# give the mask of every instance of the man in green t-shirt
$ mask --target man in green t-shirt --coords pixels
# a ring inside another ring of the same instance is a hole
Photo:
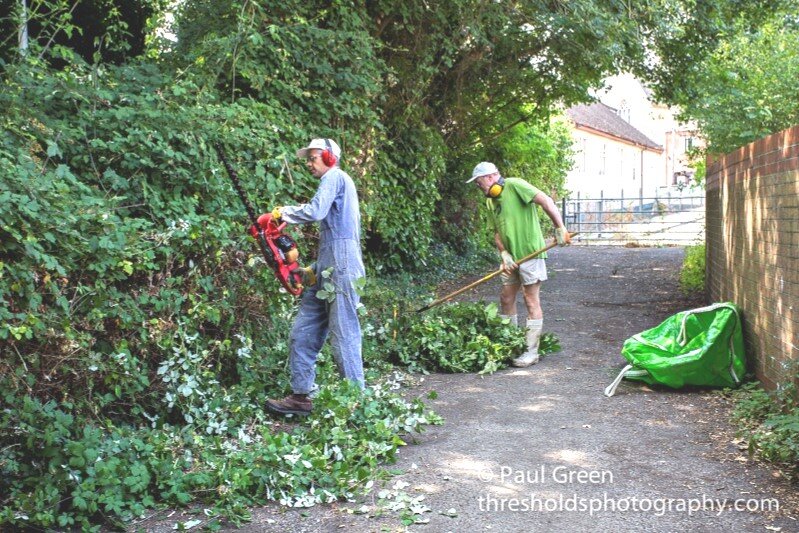
[[[502,315],[510,319],[512,324],[517,325],[516,298],[520,287],[522,287],[528,315],[526,324],[528,351],[512,361],[514,366],[526,367],[539,361],[538,347],[543,325],[543,316],[539,296],[541,282],[547,279],[545,259],[546,253],[518,265],[515,261],[546,246],[540,226],[536,204],[540,206],[552,221],[556,229],[556,240],[561,247],[570,243],[570,238],[557,207],[552,198],[522,179],[516,178],[503,178],[495,165],[489,162],[481,162],[474,169],[471,177],[466,183],[475,182],[487,196],[487,204],[495,232],[495,241],[502,260],[502,288],[500,296]]]

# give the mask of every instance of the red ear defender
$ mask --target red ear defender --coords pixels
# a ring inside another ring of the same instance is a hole
[[[326,138],[325,141],[326,149],[322,152],[321,156],[323,164],[328,167],[332,167],[336,165],[337,159],[333,152],[332,144],[331,144],[330,140]]]

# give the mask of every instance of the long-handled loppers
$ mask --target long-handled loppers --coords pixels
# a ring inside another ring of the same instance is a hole
[[[417,310],[417,313],[425,311],[442,303],[464,292],[490,280],[503,272],[502,267],[499,270],[495,271],[476,281],[443,297],[436,300]],[[524,257],[517,262],[517,264],[521,264],[549,250],[557,245],[556,240],[550,244]],[[570,238],[580,234],[577,232],[573,233],[570,233]]]

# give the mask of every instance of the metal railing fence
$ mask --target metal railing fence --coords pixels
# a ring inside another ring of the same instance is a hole
[[[595,244],[687,245],[704,242],[705,214],[705,197],[692,191],[669,191],[653,196],[625,197],[622,190],[619,196],[606,196],[603,190],[598,197],[583,197],[578,193],[575,198],[562,199],[561,210],[564,221],[570,230],[580,232],[576,242]]]

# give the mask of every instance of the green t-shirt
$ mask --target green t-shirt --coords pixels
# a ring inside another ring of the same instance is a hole
[[[542,233],[537,210],[533,200],[536,195],[542,191],[520,178],[506,178],[503,190],[499,197],[486,199],[491,220],[505,247],[512,255],[516,261],[546,246],[544,237]],[[541,258],[547,258],[546,252],[537,257]]]

